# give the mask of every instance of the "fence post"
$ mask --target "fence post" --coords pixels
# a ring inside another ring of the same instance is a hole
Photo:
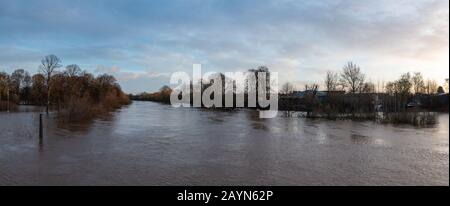
[[[10,105],[9,100],[10,102],[9,91],[9,87],[7,90],[7,111],[9,114],[10,110]]]

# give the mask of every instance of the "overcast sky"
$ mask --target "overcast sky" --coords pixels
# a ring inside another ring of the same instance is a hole
[[[358,64],[370,81],[391,80],[406,72],[422,72],[426,78],[436,79],[440,85],[449,75],[449,0],[359,0],[349,1],[331,0],[327,1],[261,0],[154,0],[150,1],[100,0],[54,0],[0,0],[0,71],[10,72],[18,68],[23,68],[33,73],[37,72],[40,59],[46,54],[54,54],[60,57],[65,65],[76,63],[88,71],[98,73],[109,73],[115,75],[126,92],[154,91],[165,84],[169,84],[169,75],[176,71],[191,72],[192,64],[201,63],[204,71],[242,71],[262,65],[268,66],[273,71],[279,72],[281,82],[291,81],[299,87],[305,83],[313,82],[322,83],[327,70],[340,70],[348,60]]]

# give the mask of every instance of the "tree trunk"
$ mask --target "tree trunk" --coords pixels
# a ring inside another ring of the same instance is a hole
[[[47,115],[49,114],[49,110],[50,98],[50,75],[48,75],[47,86],[47,96],[46,111]]]

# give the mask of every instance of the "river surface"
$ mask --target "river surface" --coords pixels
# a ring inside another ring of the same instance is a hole
[[[38,120],[39,108],[21,107],[19,112],[10,113],[0,112],[0,185],[449,185],[449,114],[439,114],[437,126],[423,128],[417,128],[407,125],[393,125],[351,121],[332,121],[320,119],[309,119],[280,116],[272,119],[259,119],[256,111],[243,109],[230,112],[187,108],[177,108],[150,102],[136,102],[111,114],[89,122],[69,124],[44,115],[44,140],[40,145],[38,135]]]

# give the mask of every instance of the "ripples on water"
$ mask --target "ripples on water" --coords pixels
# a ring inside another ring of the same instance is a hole
[[[416,128],[406,125],[394,126],[369,122],[335,121],[280,116],[273,119],[259,119],[256,111],[242,109],[229,112],[189,108],[177,108],[150,102],[135,102],[111,114],[86,123],[68,124],[56,120],[52,116],[44,118],[44,142],[40,147],[37,137],[37,117],[39,108],[27,107],[16,113],[0,113],[0,185],[449,185],[449,175],[448,114],[439,115],[439,124],[429,128]]]

